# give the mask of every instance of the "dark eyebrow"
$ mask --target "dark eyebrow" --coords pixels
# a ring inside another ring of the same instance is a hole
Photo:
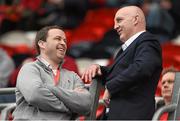
[[[117,16],[116,21],[119,21],[123,19],[119,17],[118,17]]]
[[[63,41],[67,42],[67,40],[61,36],[56,36],[53,38],[58,39],[63,39]]]

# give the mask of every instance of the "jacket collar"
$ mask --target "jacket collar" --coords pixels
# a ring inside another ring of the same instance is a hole
[[[53,71],[52,68],[52,66],[43,58],[40,56],[35,57],[37,58],[37,62],[47,70],[49,71]],[[59,64],[58,68],[60,69],[61,68],[63,63],[64,63],[64,60],[62,60]]]
[[[143,36],[148,32],[142,32],[129,46],[129,47],[125,49],[122,53],[123,54],[118,55],[120,56],[118,57],[117,58],[111,67],[110,71],[111,70],[114,68],[114,67],[122,57],[124,57],[126,54],[136,42],[137,40],[142,38],[143,40]]]

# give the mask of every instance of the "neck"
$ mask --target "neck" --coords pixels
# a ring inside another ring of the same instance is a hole
[[[165,105],[169,105],[171,101],[171,99],[164,99]]]
[[[55,61],[54,61],[48,57],[43,55],[44,54],[40,55],[40,57],[47,61],[52,67],[52,69],[57,69],[58,68],[60,63]]]
[[[141,31],[145,31],[146,29],[145,25],[140,23],[138,25],[134,27],[134,33],[137,33]]]

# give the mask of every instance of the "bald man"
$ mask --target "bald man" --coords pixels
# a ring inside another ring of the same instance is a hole
[[[156,88],[162,69],[162,60],[161,47],[158,41],[155,36],[146,31],[145,25],[146,27],[145,19],[144,15],[141,9],[135,6],[127,6],[119,9],[115,15],[114,22],[114,28],[119,35],[120,40],[124,43],[119,51],[116,56],[114,63],[110,67],[106,67],[95,64],[86,69],[82,76],[85,81],[91,81],[93,77],[97,75],[101,76],[106,88],[104,99],[110,101],[109,105],[110,111],[109,109],[108,120],[150,120],[154,114],[155,108],[155,92]]]

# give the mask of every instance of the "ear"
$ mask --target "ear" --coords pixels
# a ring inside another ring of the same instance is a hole
[[[41,40],[38,41],[39,48],[45,48],[46,44],[47,43]]]
[[[137,14],[134,18],[133,22],[134,22],[135,25],[137,25],[139,21],[139,15]]]

